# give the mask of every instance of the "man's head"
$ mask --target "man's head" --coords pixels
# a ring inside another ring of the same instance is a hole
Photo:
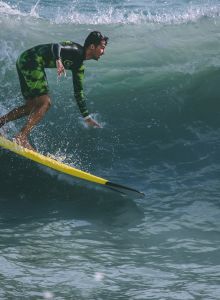
[[[87,37],[85,41],[84,46],[86,54],[86,59],[92,59],[97,60],[103,55],[108,41],[108,37],[102,35],[101,32],[97,31],[92,31]]]

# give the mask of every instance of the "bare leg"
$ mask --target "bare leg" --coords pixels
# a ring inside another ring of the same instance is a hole
[[[23,146],[32,150],[34,150],[32,146],[29,144],[28,140],[28,136],[35,125],[38,124],[50,107],[51,103],[49,96],[45,94],[45,95],[40,96],[33,99],[29,100],[30,104],[28,105],[30,106],[29,115],[27,122],[21,130],[16,136],[15,138],[16,142]],[[20,112],[21,117],[22,116],[22,112]],[[26,112],[28,111],[27,109]]]
[[[1,117],[0,118],[0,128],[5,125],[5,124],[9,122],[23,117],[29,115],[34,106],[34,101],[32,99],[28,99],[26,104],[16,108],[11,111],[5,115]]]
[[[31,111],[33,108],[33,100],[29,100],[25,105],[18,107],[14,109],[7,114],[1,117],[0,118],[0,128],[4,125],[9,122],[23,117],[29,115]]]
[[[43,117],[47,111],[50,107],[51,103],[49,96],[46,94],[41,96],[30,99],[28,99],[26,104],[17,108],[14,109],[7,114],[1,117],[0,118],[0,128],[4,125],[9,122],[29,115],[27,122],[15,138],[16,142],[23,146],[32,150],[34,150],[32,146],[29,144],[28,140],[28,136],[32,129]]]

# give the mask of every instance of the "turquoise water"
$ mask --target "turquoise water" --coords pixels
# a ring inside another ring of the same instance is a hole
[[[98,62],[86,61],[85,92],[89,109],[95,118],[103,125],[102,129],[85,128],[73,96],[71,75],[67,72],[67,78],[57,82],[55,69],[47,71],[53,106],[45,118],[32,133],[31,141],[40,152],[52,154],[63,161],[107,179],[139,189],[147,195],[144,199],[126,198],[111,191],[64,176],[4,151],[0,152],[0,299],[107,299],[208,300],[219,299],[220,255],[219,227],[220,228],[219,182],[220,176],[219,143],[220,129],[220,71],[219,40],[220,10],[219,1],[152,1],[95,1],[0,1],[0,75],[1,79],[0,110],[1,114],[23,103],[15,67],[17,56],[26,49],[37,44],[69,39],[81,44],[91,30],[100,30],[110,38],[105,54]],[[5,126],[4,131],[11,138],[23,124],[23,119]]]

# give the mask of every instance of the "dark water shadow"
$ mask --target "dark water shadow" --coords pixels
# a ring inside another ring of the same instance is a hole
[[[15,226],[22,223],[32,222],[34,220],[40,220],[49,221],[53,219],[77,219],[91,221],[94,223],[101,223],[106,226],[110,225],[121,226],[134,226],[134,223],[139,223],[143,217],[145,215],[133,199],[126,198],[119,194],[106,188],[98,186],[94,184],[88,184],[83,181],[76,180],[53,171],[52,172],[45,167],[38,167],[38,165],[30,161],[17,157],[6,152],[0,152],[0,222],[14,224]]]

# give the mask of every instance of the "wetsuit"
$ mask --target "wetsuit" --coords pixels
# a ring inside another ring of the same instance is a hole
[[[20,83],[22,93],[25,99],[32,98],[36,97],[41,95],[48,94],[49,91],[45,68],[56,68],[56,60],[61,58],[63,64],[65,69],[72,71],[72,75],[74,90],[74,94],[81,113],[84,118],[89,115],[84,97],[83,90],[84,69],[83,60],[85,59],[85,55],[84,48],[80,45],[71,41],[66,41],[61,43],[53,44],[45,44],[36,46],[22,53],[18,59],[16,65]]]

